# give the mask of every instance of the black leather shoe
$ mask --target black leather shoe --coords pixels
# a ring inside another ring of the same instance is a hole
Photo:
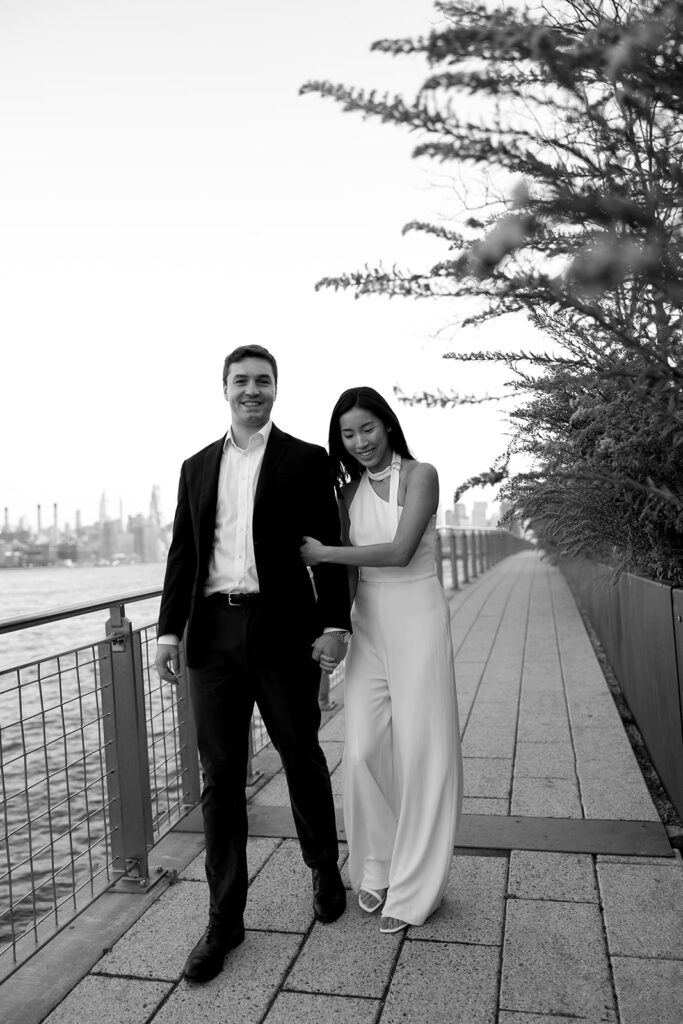
[[[216,923],[211,923],[202,937],[190,953],[185,966],[184,975],[187,980],[194,982],[207,982],[219,974],[223,967],[224,958],[227,951],[240,945],[244,941],[245,933],[243,923],[231,930],[227,930]]]
[[[346,905],[346,894],[338,867],[335,863],[331,866],[312,869],[313,893],[313,908],[316,919],[323,923],[330,923],[338,919],[344,912]]]

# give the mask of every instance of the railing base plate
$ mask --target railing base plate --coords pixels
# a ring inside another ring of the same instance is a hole
[[[133,894],[146,895],[162,880],[168,881],[169,871],[160,867],[155,868],[151,867],[149,877],[138,877],[130,875],[123,875],[109,888],[109,892]]]

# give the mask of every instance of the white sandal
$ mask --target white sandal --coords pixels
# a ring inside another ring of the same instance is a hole
[[[409,927],[409,923],[392,917],[382,917],[380,923],[380,932],[384,934],[393,934]]]
[[[362,887],[359,892],[358,901],[360,909],[369,914],[375,913],[385,904],[388,889],[374,890],[367,887]]]

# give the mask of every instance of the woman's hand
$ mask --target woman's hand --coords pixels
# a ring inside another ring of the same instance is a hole
[[[325,551],[325,546],[313,537],[304,536],[304,543],[300,548],[300,552],[302,559],[306,565],[313,566],[320,564],[324,560],[323,556]]]

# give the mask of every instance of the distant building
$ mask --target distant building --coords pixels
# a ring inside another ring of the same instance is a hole
[[[458,527],[469,526],[469,518],[467,514],[467,510],[465,505],[461,503],[456,503],[452,509],[446,510],[445,516],[446,524],[451,526]]]
[[[484,529],[489,526],[488,513],[488,503],[484,501],[473,502],[471,524],[473,529]]]

